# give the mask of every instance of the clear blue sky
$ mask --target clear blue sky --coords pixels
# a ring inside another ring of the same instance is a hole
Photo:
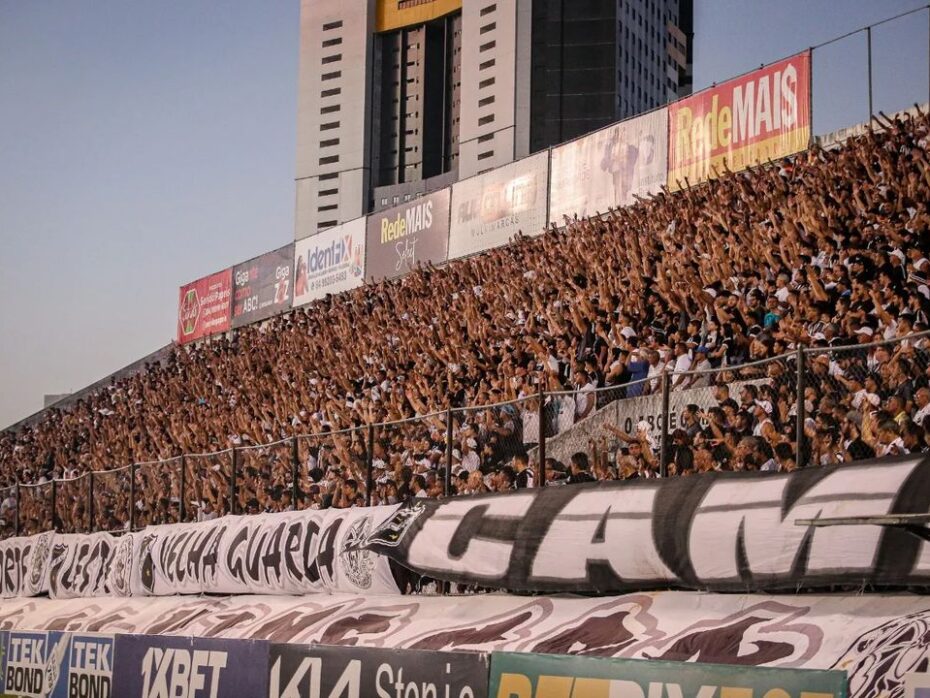
[[[41,408],[42,394],[74,391],[167,343],[174,333],[178,285],[286,243],[293,237],[298,0],[157,0],[0,0],[0,417],[0,427]],[[917,0],[696,0],[695,83],[696,89],[876,20],[921,5]],[[927,93],[928,16],[924,13],[875,32],[875,100],[877,108],[901,108]],[[814,55],[815,129],[820,132],[865,119],[865,43],[861,35]]]

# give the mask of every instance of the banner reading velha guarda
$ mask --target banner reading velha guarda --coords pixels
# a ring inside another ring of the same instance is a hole
[[[668,188],[672,190],[699,183],[724,174],[727,168],[734,172],[804,150],[808,147],[811,128],[810,90],[811,68],[811,51],[806,51],[703,91],[669,105],[669,133]]]
[[[605,659],[575,656],[507,653],[493,653],[488,695],[492,698],[815,698],[846,698],[846,674],[842,671],[776,669],[709,664],[644,660]]]

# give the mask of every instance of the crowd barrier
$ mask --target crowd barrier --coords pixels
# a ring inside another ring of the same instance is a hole
[[[0,631],[0,694],[5,697],[42,698],[448,698],[650,698],[661,696],[695,696],[791,698],[847,698],[847,679],[845,671],[770,668],[536,654],[393,650],[358,647],[280,644],[259,640],[236,640],[180,636],[9,631]],[[908,680],[918,683],[928,675],[916,674]]]
[[[824,464],[823,456],[812,447],[817,444],[805,388],[816,383],[825,394],[845,390],[843,381],[869,374],[875,351],[882,348],[908,362],[914,372],[925,372],[930,365],[930,332],[865,344],[798,350],[790,354],[709,370],[659,375],[601,389],[551,392],[542,389],[519,400],[453,409],[404,420],[291,438],[267,444],[236,447],[210,454],[192,454],[163,461],[134,464],[107,471],[88,472],[75,479],[19,485],[0,490],[0,539],[52,530],[62,533],[128,532],[154,525],[200,521],[228,515],[297,511],[342,506],[396,503],[395,459],[423,462],[434,482],[429,497],[453,497],[469,455],[468,439],[459,436],[464,425],[490,434],[479,456],[484,473],[512,463],[515,455],[527,453],[536,484],[546,486],[575,452],[587,453],[594,472],[607,462],[614,463],[630,440],[642,439],[655,454],[657,476],[673,475],[675,430],[711,424],[722,386],[737,403],[749,398],[741,391],[751,385],[752,395],[788,409],[785,417],[776,420],[783,435],[798,447],[797,466]],[[592,400],[591,413],[577,419],[579,400]],[[351,495],[343,495],[347,484],[354,488]]]

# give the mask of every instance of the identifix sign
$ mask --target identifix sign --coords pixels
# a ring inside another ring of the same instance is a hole
[[[181,287],[179,291],[178,322],[178,342],[182,344],[200,339],[209,335],[229,331],[231,319],[232,269],[227,269]]]
[[[846,698],[846,673],[841,671],[826,671],[750,668],[724,665],[670,662],[647,660],[623,660],[554,655],[497,653],[492,655],[489,695],[493,698],[769,698]]]

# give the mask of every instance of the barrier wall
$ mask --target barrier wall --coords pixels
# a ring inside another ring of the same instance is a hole
[[[666,696],[772,696],[796,698],[847,698],[847,678],[844,671],[762,668],[660,661],[624,660],[542,654],[440,652],[334,646],[277,644],[262,640],[231,639],[154,635],[71,633],[56,631],[0,631],[0,691],[2,695],[30,698],[360,698],[371,696],[407,698],[594,698],[640,698]],[[926,680],[928,674],[910,673],[905,679],[915,684]]]

